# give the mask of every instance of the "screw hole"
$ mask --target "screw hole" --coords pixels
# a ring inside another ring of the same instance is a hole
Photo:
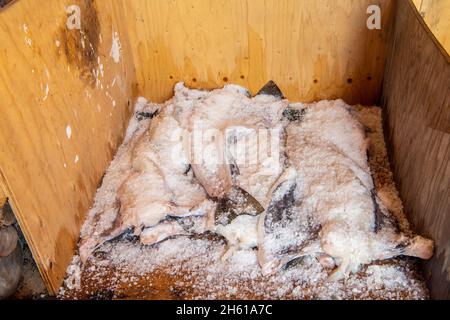
[[[224,82],[227,82],[228,80],[227,76],[226,78],[225,76],[223,79]]]
[[[197,82],[197,79],[195,78],[192,79],[193,82]]]
[[[243,75],[241,75],[240,78],[243,79],[246,77]]]
[[[314,79],[313,81],[316,85],[318,83],[318,79]]]
[[[372,76],[369,75],[367,78],[368,81],[371,81],[372,80]]]
[[[352,78],[348,78],[347,81],[348,84],[351,84],[353,82]]]

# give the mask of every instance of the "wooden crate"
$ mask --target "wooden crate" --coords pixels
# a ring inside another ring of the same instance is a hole
[[[50,0],[46,1],[16,0],[0,11],[0,190],[9,200],[24,232],[45,282],[52,293],[57,292],[76,246],[81,225],[103,174],[122,139],[136,97],[140,94],[158,103],[170,98],[175,82],[183,81],[190,87],[213,88],[229,83],[243,84],[254,93],[269,80],[274,80],[290,100],[308,102],[323,99],[343,98],[348,104],[383,104],[386,130],[394,172],[408,215],[418,232],[436,240],[436,256],[426,265],[433,297],[449,297],[450,211],[448,192],[449,170],[450,77],[449,56],[426,27],[411,0],[323,0],[230,0],[171,0]],[[366,25],[368,5],[381,7],[381,30],[369,30]],[[75,5],[80,8],[81,30],[66,24],[77,13]],[[120,57],[115,56],[111,46],[120,42]]]

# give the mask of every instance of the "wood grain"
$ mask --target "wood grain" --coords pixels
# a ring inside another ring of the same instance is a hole
[[[390,154],[396,180],[406,211],[415,231],[435,239],[436,249],[434,257],[426,264],[427,276],[433,298],[450,298],[450,203],[449,199],[450,183],[450,60],[448,55],[434,38],[409,0],[396,1],[396,15],[391,28],[392,32],[383,90],[382,102],[385,113],[385,124],[387,139],[390,144]]]
[[[60,0],[44,1],[22,0],[13,3],[0,11],[0,175],[3,179],[3,185],[45,282],[51,293],[56,293],[61,283],[68,264],[74,252],[81,225],[93,198],[98,183],[122,138],[130,112],[130,100],[133,95],[134,69],[126,27],[122,19],[122,2],[78,0]],[[81,30],[69,30],[66,26],[67,15],[65,7],[76,4],[81,8]],[[122,46],[122,53],[119,63],[114,62],[110,55],[113,32],[117,32]]]
[[[373,104],[379,100],[385,57],[386,24],[390,17],[391,0],[329,0],[325,1],[309,0],[233,0],[229,1],[207,0],[192,0],[188,1],[174,0],[135,0],[127,2],[125,9],[139,85],[139,93],[159,103],[172,96],[174,83],[184,81],[189,87],[208,88],[220,87],[227,83],[237,83],[248,87],[254,95],[268,80],[274,80],[290,100],[311,101],[341,97],[349,103]],[[367,9],[370,4],[379,4],[382,10],[382,30],[369,30],[366,25]]]
[[[448,53],[450,53],[450,0],[414,0],[414,2],[421,15],[434,35]]]
[[[0,210],[1,212],[2,208],[6,202],[7,200],[7,196],[6,194],[0,186]]]

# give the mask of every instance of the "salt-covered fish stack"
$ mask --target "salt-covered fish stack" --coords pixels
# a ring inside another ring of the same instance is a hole
[[[256,251],[263,274],[270,274],[306,255],[314,256],[327,268],[338,267],[333,276],[338,278],[358,269],[362,264],[403,254],[429,258],[433,249],[432,241],[397,230],[386,207],[377,197],[367,161],[367,142],[363,128],[352,114],[351,108],[342,101],[324,101],[311,105],[290,105],[275,85],[271,83],[253,99],[244,88],[234,85],[211,91],[191,90],[180,84],[176,85],[174,98],[161,105],[147,103],[144,99],[139,100],[125,140],[108,171],[97,195],[95,204],[82,231],[80,254],[82,261],[86,261],[95,249],[105,242],[128,231],[139,237],[142,244],[151,245],[173,237],[214,232],[227,239],[228,247],[223,256],[224,261],[237,250]]]

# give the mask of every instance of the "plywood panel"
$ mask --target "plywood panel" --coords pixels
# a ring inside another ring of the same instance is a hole
[[[222,86],[228,82],[238,83],[249,87],[254,94],[270,79],[275,80],[287,97],[293,100],[310,101],[327,98],[343,97],[349,103],[373,104],[379,99],[385,56],[386,24],[389,19],[391,2],[387,0],[320,0],[232,0],[228,1],[214,0],[133,0],[127,2],[125,13],[128,23],[140,89],[140,93],[153,100],[160,102],[170,97],[175,82],[184,81],[191,87],[213,88]],[[381,8],[382,30],[369,30],[366,25],[367,9],[370,4],[378,4]]]
[[[99,181],[121,140],[129,113],[134,78],[132,57],[122,17],[123,9],[121,1],[59,0],[44,1],[22,0],[13,3],[0,11],[0,171],[12,205],[45,281],[52,293],[58,289],[75,248],[84,215],[89,207]],[[69,30],[66,25],[68,15],[65,8],[70,5],[79,5],[81,12],[81,29]],[[121,43],[120,58],[110,56],[114,35]]]
[[[1,209],[6,202],[7,200],[7,196],[1,187],[0,185],[0,212],[1,210]]]
[[[450,0],[413,0],[420,13],[423,18],[434,35],[448,53],[450,53]]]
[[[383,87],[383,105],[386,116],[385,122],[395,176],[407,213],[416,231],[435,240],[436,248],[434,257],[426,266],[426,276],[430,284],[431,293],[433,298],[450,298],[450,187],[450,60],[449,56],[439,45],[429,31],[409,0],[398,0],[387,64],[385,80]]]

